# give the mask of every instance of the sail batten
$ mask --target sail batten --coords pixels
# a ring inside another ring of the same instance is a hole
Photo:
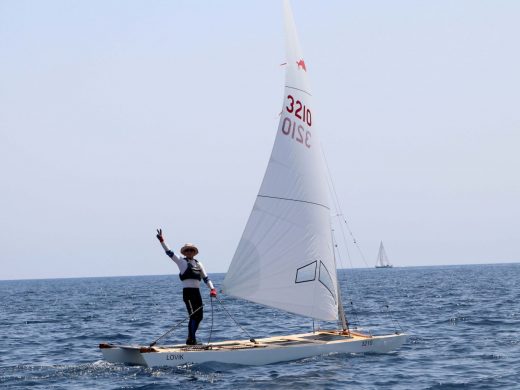
[[[285,88],[297,90],[306,94],[310,96],[311,96],[313,95],[309,92],[302,89],[286,85]]]
[[[323,207],[327,209],[328,210],[330,210],[330,207],[326,205],[314,202],[298,199],[293,199],[277,197],[273,196],[263,195],[258,194],[257,197],[268,198],[288,201],[305,203],[309,204]]]
[[[223,284],[223,290],[226,294],[301,315],[323,320],[338,320],[337,280],[330,229],[330,209],[325,167],[313,112],[312,97],[307,76],[307,65],[300,49],[289,3],[284,1],[287,57],[283,108],[272,152],[258,195]]]

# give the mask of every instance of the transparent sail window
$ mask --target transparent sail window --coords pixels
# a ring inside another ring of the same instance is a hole
[[[316,275],[317,261],[315,261],[311,263],[297,269],[295,283],[300,283],[313,281],[316,279]]]
[[[334,290],[334,284],[329,272],[324,264],[320,261],[320,265],[319,280],[329,291],[334,299],[335,302],[336,300],[336,296]]]

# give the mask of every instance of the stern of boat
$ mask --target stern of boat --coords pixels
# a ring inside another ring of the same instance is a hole
[[[141,354],[142,347],[130,346],[122,346],[114,345],[106,343],[101,343],[99,346],[102,352],[104,360],[111,363],[120,363],[130,365],[140,365],[145,366],[147,365]]]

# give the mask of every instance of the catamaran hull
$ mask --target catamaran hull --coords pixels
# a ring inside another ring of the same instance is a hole
[[[396,349],[403,345],[406,340],[407,336],[403,334],[397,335],[377,336],[353,335],[349,337],[330,337],[330,333],[312,334],[295,335],[257,340],[257,345],[246,341],[238,341],[212,344],[212,349],[204,349],[204,347],[192,348],[181,346],[147,348],[110,346],[102,348],[105,360],[115,363],[134,364],[151,367],[166,366],[176,366],[188,363],[198,364],[212,362],[245,365],[262,365],[302,359],[324,354],[337,353],[386,353]]]

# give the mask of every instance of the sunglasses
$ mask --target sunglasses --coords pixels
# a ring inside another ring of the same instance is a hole
[[[185,249],[184,252],[196,252],[196,250],[191,248],[187,249]]]

